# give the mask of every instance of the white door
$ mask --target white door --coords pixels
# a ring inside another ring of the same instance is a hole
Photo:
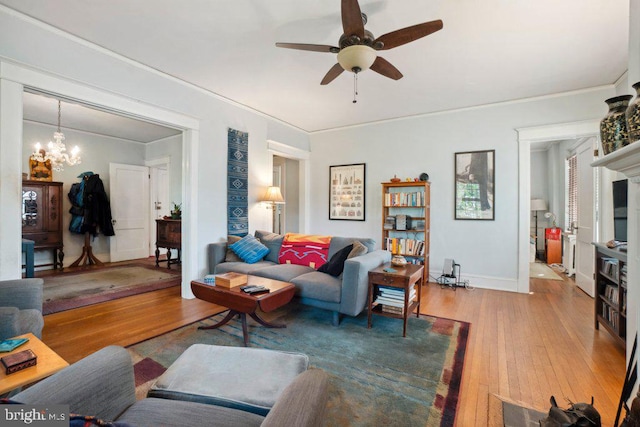
[[[134,259],[145,258],[149,256],[149,168],[145,166],[130,165],[110,163],[110,181],[111,207],[115,236],[111,237],[110,246],[110,257],[112,262]]]
[[[590,166],[594,159],[594,150],[596,146],[596,137],[590,137],[579,146],[576,153],[577,169],[577,201],[578,209],[575,262],[576,268],[576,285],[593,298],[595,294],[594,275],[594,248],[592,244],[596,239],[595,230],[595,202],[594,198],[595,190],[594,179],[595,169]]]
[[[172,205],[169,199],[169,172],[165,164],[161,166],[154,166],[150,167],[150,189],[151,197],[150,201],[151,205],[150,214],[149,240],[150,244],[149,251],[149,255],[155,255],[156,225],[155,220],[163,218],[165,216],[169,216],[172,208]]]

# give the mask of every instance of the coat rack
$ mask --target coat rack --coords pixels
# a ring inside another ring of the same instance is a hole
[[[77,177],[82,178],[82,182],[77,184],[73,184],[69,197],[72,203],[72,222],[70,228],[72,232],[82,233],[84,230],[84,244],[81,256],[69,267],[76,267],[82,265],[104,265],[93,253],[91,243],[91,235],[97,236],[98,228],[106,236],[111,236],[115,234],[113,230],[111,214],[107,196],[102,183],[98,175],[91,172],[84,172]],[[89,192],[92,201],[86,206],[86,192]],[[79,202],[79,197],[85,198],[84,203]]]
[[[84,238],[84,244],[82,253],[80,257],[69,266],[72,267],[76,267],[82,265],[96,265],[100,266],[105,265],[92,253],[92,247],[90,241],[91,236],[89,232],[86,232]]]

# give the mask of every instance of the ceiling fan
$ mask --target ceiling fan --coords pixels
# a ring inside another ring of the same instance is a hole
[[[276,43],[277,47],[319,52],[337,53],[338,62],[327,73],[321,81],[321,85],[325,85],[331,82],[345,70],[353,72],[356,76],[360,72],[369,68],[382,75],[392,79],[397,80],[403,77],[402,73],[388,61],[377,55],[377,51],[391,49],[408,43],[433,33],[443,28],[442,20],[436,20],[415,25],[394,31],[383,35],[377,38],[369,31],[364,28],[367,21],[366,15],[362,13],[357,0],[341,0],[341,10],[343,33],[339,40],[339,47],[327,45],[292,43]]]

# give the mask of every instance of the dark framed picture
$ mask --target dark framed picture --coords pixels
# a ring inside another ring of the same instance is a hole
[[[329,220],[346,220],[365,221],[365,164],[358,164],[330,166],[329,177],[330,175],[329,198]]]
[[[495,200],[495,150],[482,150],[484,151],[460,152],[455,154],[455,220],[495,220],[495,214],[494,206]]]

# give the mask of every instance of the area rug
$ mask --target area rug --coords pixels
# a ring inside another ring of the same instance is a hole
[[[543,412],[527,407],[524,403],[515,401],[498,396],[494,394],[489,394],[489,407],[487,425],[489,427],[540,427],[539,421],[546,418],[547,414]]]
[[[83,271],[48,277],[44,277],[44,293],[43,314],[49,314],[107,301],[114,299],[179,285],[181,281],[181,273],[177,271],[143,265],[127,265],[104,268],[93,271]]]
[[[402,320],[375,316],[372,329],[367,329],[366,312],[356,318],[344,317],[338,327],[331,326],[331,312],[293,303],[275,316],[264,316],[269,320],[287,323],[285,329],[269,329],[249,321],[250,347],[299,352],[309,355],[311,367],[323,369],[330,377],[330,396],[326,426],[370,426],[374,425],[397,426],[454,426],[470,324],[454,320],[425,316],[409,318],[406,338],[402,338]],[[224,313],[129,347],[135,366],[137,393],[141,398],[157,377],[186,349],[194,343],[234,346],[243,346],[241,323],[235,319],[217,330],[197,330],[198,326],[210,325],[220,320]]]
[[[546,264],[537,262],[529,263],[530,267],[530,278],[534,278],[552,280],[563,280],[555,271]]]

